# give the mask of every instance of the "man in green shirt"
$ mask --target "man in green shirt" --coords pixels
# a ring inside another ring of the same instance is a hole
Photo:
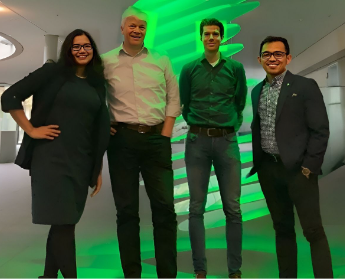
[[[206,278],[207,268],[205,253],[205,231],[203,219],[207,197],[207,193],[212,164],[214,165],[223,204],[223,208],[226,218],[226,230],[228,269],[230,278],[242,278],[240,269],[242,262],[241,252],[242,248],[242,219],[240,206],[241,166],[239,148],[236,133],[243,121],[242,111],[245,105],[247,91],[245,74],[242,64],[224,56],[219,51],[220,44],[224,36],[224,28],[222,23],[215,19],[204,19],[200,25],[200,33],[205,52],[200,58],[184,66],[180,76],[180,95],[183,108],[183,117],[190,127],[187,138],[185,158],[190,195],[189,230],[192,250],[194,270],[197,278]]]

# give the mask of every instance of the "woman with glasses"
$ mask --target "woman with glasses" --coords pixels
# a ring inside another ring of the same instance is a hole
[[[77,278],[75,243],[75,226],[80,219],[83,212],[88,192],[88,187],[95,187],[91,197],[99,192],[102,182],[101,172],[102,166],[102,159],[108,143],[110,126],[108,113],[105,103],[105,79],[103,73],[103,64],[94,41],[88,32],[78,29],[70,33],[66,38],[62,46],[58,63],[48,63],[9,88],[2,96],[2,110],[11,114],[14,119],[25,132],[24,139],[15,163],[30,170],[32,190],[32,211],[33,223],[38,224],[51,225],[47,241],[44,278],[57,278],[59,269],[64,278]],[[32,119],[29,121],[23,112],[22,101],[33,95]]]

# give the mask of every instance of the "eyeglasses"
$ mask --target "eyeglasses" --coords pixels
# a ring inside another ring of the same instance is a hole
[[[262,52],[261,54],[261,58],[264,60],[268,60],[270,59],[272,55],[278,60],[283,58],[283,57],[288,54],[285,52],[276,51],[272,53],[267,51],[268,52]]]
[[[85,51],[91,51],[93,48],[91,44],[86,44],[82,45],[76,44],[74,45],[72,45],[71,49],[74,51],[80,51],[82,47]]]

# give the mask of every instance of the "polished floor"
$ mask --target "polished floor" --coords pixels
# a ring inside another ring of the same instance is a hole
[[[27,171],[13,164],[0,164],[0,278],[36,278],[42,274],[45,254],[45,243],[49,227],[31,224],[31,205],[30,178]],[[78,274],[78,278],[123,278],[121,269],[116,234],[116,212],[112,196],[106,160],[105,161],[102,191],[96,197],[88,199],[84,214],[76,229]],[[345,278],[345,221],[344,217],[345,209],[345,167],[342,167],[320,180],[320,187],[322,214],[326,232],[328,236],[332,254],[335,278]],[[244,278],[278,278],[277,262],[275,256],[274,233],[270,216],[264,213],[244,222],[243,257],[243,265],[242,270]],[[225,228],[221,226],[212,226],[207,231],[207,240],[208,272],[210,278],[227,278],[225,242],[224,235]],[[141,202],[140,206],[143,271],[143,278],[156,278],[149,204],[144,189],[141,187]],[[180,225],[178,234],[178,278],[193,278],[193,272],[188,234]],[[299,224],[297,224],[298,248],[299,278],[313,278],[309,246],[303,235]],[[188,216],[180,214],[178,220],[181,226]]]

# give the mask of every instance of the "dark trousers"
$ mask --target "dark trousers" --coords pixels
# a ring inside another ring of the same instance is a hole
[[[43,278],[57,278],[59,269],[64,278],[77,278],[76,258],[75,237],[75,225],[52,225],[50,229],[47,241],[46,250],[46,255],[44,275]]]
[[[176,278],[177,270],[176,260],[177,256],[176,247],[177,222],[174,207],[173,186],[173,176],[171,154],[171,145],[170,138],[162,136],[158,133],[145,133],[141,134],[136,131],[125,128],[118,128],[117,133],[111,137],[110,144],[108,148],[108,155],[109,169],[112,187],[117,213],[117,230],[120,254],[123,271],[126,278],[141,278],[141,268],[139,225],[139,172],[141,172],[150,202],[152,213],[153,228],[157,274],[159,278]]]
[[[297,278],[297,250],[296,235],[294,227],[295,223],[293,206],[295,206],[303,231],[304,235],[310,244],[313,269],[315,278],[333,278],[330,250],[328,243],[322,224],[320,212],[318,178],[316,174],[311,174],[308,180],[301,172],[301,169],[293,171],[287,171],[281,161],[275,162],[269,155],[265,154],[262,164],[258,172],[259,181],[261,185],[272,218],[276,236],[276,248],[278,261],[279,273],[279,278]]]

